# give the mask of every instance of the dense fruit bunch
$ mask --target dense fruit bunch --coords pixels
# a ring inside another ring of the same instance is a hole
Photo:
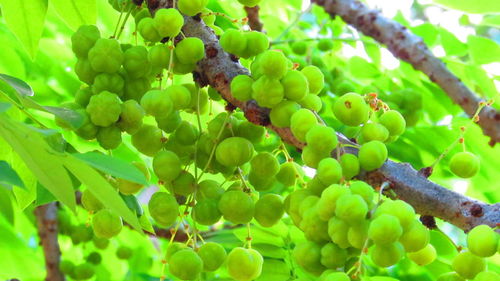
[[[152,16],[146,8],[136,8],[130,1],[120,0],[111,3],[119,12],[131,10],[143,44],[132,45],[121,43],[116,37],[104,38],[96,26],[81,26],[72,37],[72,47],[77,60],[74,72],[85,85],[76,93],[74,102],[63,105],[83,116],[84,124],[76,129],[59,118],[55,121],[63,128],[72,130],[84,140],[95,141],[105,150],[129,151],[122,139],[128,140],[142,160],[131,163],[149,180],[156,180],[159,191],[128,180],[104,175],[127,205],[138,217],[144,229],[153,233],[152,224],[172,231],[172,238],[165,247],[164,266],[174,280],[196,280],[213,272],[222,272],[234,280],[256,280],[275,256],[252,246],[252,230],[272,233],[294,223],[302,238],[287,242],[294,260],[291,267],[300,266],[307,276],[322,280],[350,280],[363,274],[367,255],[370,264],[385,268],[396,264],[405,257],[422,267],[436,260],[436,250],[430,242],[430,231],[419,222],[412,207],[403,201],[377,196],[372,187],[357,178],[361,172],[379,169],[389,157],[387,146],[405,132],[408,118],[371,92],[359,91],[338,81],[336,97],[331,101],[326,94],[333,87],[330,75],[313,56],[313,66],[298,62],[283,49],[268,50],[271,43],[264,33],[234,29],[221,30],[215,23],[215,14],[206,8],[208,0],[178,0],[176,8],[160,9]],[[237,76],[228,81],[231,95],[239,101],[269,109],[269,118],[261,122],[289,133],[302,148],[301,157],[292,158],[285,144],[264,127],[247,121],[244,113],[237,110],[223,111],[212,103],[221,99],[216,90],[197,87],[190,74],[205,57],[205,45],[201,39],[182,35],[183,15],[200,18],[220,36],[220,44],[233,60],[240,58],[250,67],[250,73]],[[109,240],[122,233],[123,221],[105,201],[89,189],[84,189],[81,199],[82,205],[90,214],[89,227],[67,221],[61,224],[61,233],[69,236],[75,245],[92,241],[96,250],[86,256],[85,262],[75,265],[65,260],[61,264],[61,271],[75,280],[91,279],[102,258],[99,251],[108,247]],[[479,226],[470,232],[468,239],[469,251],[457,255],[452,266],[458,276],[471,279],[484,270],[484,257],[495,255],[498,245],[498,234],[486,226]],[[199,229],[219,230],[224,223],[239,230],[246,226],[247,236],[240,240],[244,244],[226,248],[218,243],[204,241]],[[459,153],[450,161],[450,170],[462,177],[471,177],[478,171],[478,160],[468,153]],[[352,143],[339,142],[336,130],[324,122],[317,114],[331,109],[338,130],[352,130]],[[134,250],[121,244],[115,251],[118,259],[127,260],[134,256]],[[305,42],[294,42],[290,45],[295,54],[306,55],[311,51]],[[335,47],[331,40],[323,39],[316,45],[321,52],[328,52]],[[177,231],[185,231],[189,238],[185,243],[173,242]],[[362,280],[394,280],[386,277],[364,275]],[[135,196],[147,194],[147,211]],[[261,1],[238,0],[241,4],[252,7]],[[345,153],[346,148],[359,147],[358,155]],[[476,267],[464,268],[466,263],[474,263]],[[305,165],[312,172],[305,176]]]

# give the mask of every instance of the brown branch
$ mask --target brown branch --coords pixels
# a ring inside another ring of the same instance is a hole
[[[55,202],[39,206],[34,210],[37,220],[38,232],[40,239],[40,243],[43,247],[47,274],[46,275],[45,280],[50,281],[63,281],[66,279],[59,269],[60,258],[61,254],[58,242],[58,235],[57,206]]]
[[[449,190],[430,181],[414,169],[408,164],[394,162],[389,160],[377,171],[361,174],[359,178],[368,182],[377,188],[383,182],[389,182],[391,187],[398,197],[413,206],[418,213],[437,217],[449,222],[466,231],[480,224],[487,224],[495,227],[500,221],[500,204],[492,205],[486,204]],[[230,81],[236,76],[242,74],[249,74],[249,71],[222,50],[214,33],[198,19],[186,17],[183,29],[184,34],[189,37],[198,37],[204,42],[206,50],[206,58],[199,62],[196,70],[193,74],[195,80],[201,86],[209,85],[215,88],[227,102],[239,108],[244,112],[247,119],[253,123],[265,126],[269,129],[274,131],[287,143],[301,150],[305,145],[294,137],[289,128],[276,128],[269,122],[269,109],[260,107],[254,101],[244,102],[235,99],[230,92]],[[338,134],[341,143],[351,143],[345,136]],[[346,152],[357,153],[357,148],[349,148]]]
[[[263,31],[263,24],[260,20],[259,13],[260,8],[259,6],[249,7],[245,6],[244,8],[247,14],[248,22],[249,27],[250,25],[251,30],[253,30],[261,32]]]
[[[371,37],[388,48],[394,56],[404,61],[409,63],[416,69],[421,71],[427,75],[429,79],[440,86],[454,102],[460,106],[471,118],[476,113],[480,102],[484,101],[464,85],[445,65],[442,61],[433,55],[421,38],[411,33],[407,28],[396,22],[385,17],[378,11],[371,9],[361,2],[354,0],[312,0],[317,4],[323,7],[332,17],[339,16],[346,22],[362,32],[366,35]],[[493,146],[500,141],[500,113],[491,106],[486,106],[481,111],[479,115],[479,124],[483,130],[484,134],[491,137],[490,145]]]

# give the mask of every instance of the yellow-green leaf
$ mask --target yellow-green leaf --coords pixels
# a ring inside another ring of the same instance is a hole
[[[66,23],[71,28],[75,30],[81,25],[95,24],[96,20],[97,13],[96,4],[96,0],[51,0],[51,3],[54,7],[59,15]]]

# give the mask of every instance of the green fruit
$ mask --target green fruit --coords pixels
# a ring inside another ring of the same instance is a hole
[[[260,58],[260,66],[262,74],[266,76],[271,79],[280,79],[284,77],[288,70],[288,61],[282,52],[270,50],[263,53]]]
[[[188,83],[190,84],[183,84],[184,87],[189,90],[191,96],[190,100],[190,104],[186,110],[187,111],[185,112],[197,114],[195,113],[203,114],[207,113],[209,108],[208,106],[208,102],[209,98],[208,97],[207,90],[203,88],[204,89],[201,89],[196,85],[192,83]]]
[[[239,3],[248,7],[253,7],[259,4],[261,0],[238,0]]]
[[[181,29],[184,24],[184,17],[180,14],[178,10],[171,8],[167,9],[159,9],[156,13],[154,17],[154,26],[158,33],[162,37],[175,37],[180,33]]]
[[[124,60],[124,56],[118,41],[114,39],[109,39],[101,38],[96,41],[94,46],[89,50],[88,57],[91,66],[93,70],[97,72],[116,73],[120,68]]]
[[[297,102],[304,108],[306,108],[316,112],[320,112],[323,107],[323,103],[320,97],[316,95],[312,94],[308,94],[301,100]]]
[[[199,135],[199,132],[197,127],[189,122],[183,120],[175,131],[171,136],[171,140],[173,140],[178,142],[183,145],[194,145],[198,139]]]
[[[235,136],[242,137],[248,140],[253,143],[258,143],[263,141],[265,137],[266,133],[266,131],[265,127],[258,125],[252,123],[247,121],[244,121],[239,124],[235,131]]]
[[[132,99],[138,102],[140,102],[141,99],[144,94],[150,89],[151,89],[151,83],[148,78],[144,77],[141,78],[135,79],[128,78],[126,80],[125,78],[124,96],[124,100],[128,100]]]
[[[118,178],[117,181],[119,191],[123,194],[128,195],[134,194],[136,193],[144,187],[144,185],[139,183],[133,182],[126,180]],[[132,163],[144,176],[147,181],[149,181],[150,177],[149,171],[148,170],[146,166],[143,162],[132,162]]]
[[[247,249],[240,247],[236,247],[231,250],[227,257],[227,262],[226,262],[229,275],[235,280],[240,281],[248,281],[256,279],[261,275],[263,263],[264,261],[262,255],[257,251],[253,249]]]
[[[220,38],[220,44],[224,51],[229,53],[232,54],[239,56],[245,51],[247,44],[247,40],[243,32],[240,31],[235,29],[229,29],[224,32]]]
[[[363,221],[359,221],[355,224],[350,227],[347,233],[347,238],[349,243],[353,247],[360,250],[364,247],[368,237],[368,233],[369,223],[367,220],[361,220]]]
[[[334,44],[332,39],[327,38],[323,38],[319,40],[317,44],[317,48],[321,51],[325,52],[330,50],[333,49]]]
[[[351,246],[348,240],[348,234],[349,226],[347,223],[336,217],[332,217],[328,222],[328,234],[333,242],[336,244],[341,248],[345,249]]]
[[[86,261],[90,263],[95,265],[99,265],[101,263],[102,259],[101,255],[97,252],[92,252],[86,257]]]
[[[182,280],[194,280],[198,278],[201,273],[203,269],[203,261],[198,255],[198,254],[191,249],[184,249],[177,252],[172,255],[169,261],[169,270],[172,275]]]
[[[140,34],[145,41],[153,42],[154,43],[160,41],[162,38],[158,32],[155,26],[155,21],[153,18],[149,17],[145,17],[139,21],[137,28]]]
[[[239,75],[232,79],[230,86],[231,88],[231,92],[234,98],[241,101],[247,101],[251,99],[252,97],[252,85],[254,81],[250,76],[246,75]]]
[[[67,260],[62,260],[59,265],[59,269],[63,274],[68,275],[72,275],[74,271],[75,267],[75,266],[71,261]]]
[[[403,257],[404,253],[403,247],[400,243],[396,242],[395,243],[380,245],[376,244],[372,247],[370,252],[370,256],[374,264],[380,267],[388,267],[393,265],[397,263]]]
[[[290,128],[294,136],[300,141],[306,141],[306,135],[310,129],[312,129],[318,122],[316,117],[313,112],[307,109],[300,109],[293,114],[290,121]]]
[[[162,70],[167,69],[169,68],[171,55],[172,50],[166,45],[162,44],[158,44],[150,48],[148,55],[148,58],[151,63],[152,69],[153,74],[160,74]]]
[[[181,250],[188,249],[187,245],[185,243],[177,242],[173,242],[172,244],[171,242],[167,249],[166,256],[166,260],[169,261],[172,256],[176,253]]]
[[[296,70],[292,70],[287,72],[285,76],[282,78],[281,82],[284,88],[284,92],[285,96],[288,100],[299,101],[303,99],[309,92],[309,83],[307,77],[301,72]]]
[[[268,76],[262,76],[256,81],[252,85],[252,98],[255,99],[260,106],[265,107],[272,108],[279,104],[284,98],[284,90],[279,80],[267,77]]]
[[[158,178],[164,182],[168,182],[173,180],[179,176],[182,170],[181,162],[178,156],[174,153],[167,150],[158,152],[153,159],[153,169]]]
[[[308,43],[304,41],[296,41],[298,42],[294,42],[291,44],[291,48],[294,53],[298,55],[305,55],[307,52],[308,47]]]
[[[375,140],[366,143],[362,145],[359,151],[358,155],[361,168],[367,171],[371,171],[375,170],[379,168],[384,164],[387,159],[388,155],[387,149],[384,143]]]
[[[155,117],[155,119],[157,123],[157,127],[167,133],[171,133],[173,132],[181,125],[182,121],[179,111],[173,111],[172,113],[167,116],[163,117]]]
[[[181,63],[186,64],[194,64],[196,63],[205,57],[205,47],[203,41],[196,37],[190,37],[184,39],[177,44],[175,50],[175,54],[177,58]]]
[[[93,233],[92,228],[88,227],[84,224],[80,224],[80,225],[73,225],[70,231],[71,233],[71,238],[72,242],[74,245],[78,244],[82,242],[86,242],[92,240],[93,236]]]
[[[163,138],[161,130],[154,126],[150,125],[146,125],[144,124],[136,133],[132,135],[132,145],[140,152],[148,156],[152,157],[163,147],[163,143],[162,138]]]
[[[117,215],[106,209],[102,209],[95,214],[92,219],[92,225],[95,235],[99,237],[108,239],[117,235],[121,232],[123,225],[121,217]]]
[[[100,128],[97,133],[96,138],[100,146],[105,149],[108,150],[116,149],[121,143],[122,142],[121,133],[121,129],[116,126],[112,125],[112,126]]]
[[[256,174],[260,177],[272,177],[276,175],[279,171],[280,167],[278,161],[274,155],[268,152],[261,152],[252,158],[250,162],[251,166],[251,172]]]
[[[95,235],[92,239],[92,241],[94,245],[97,249],[102,249],[100,250],[106,249],[109,244],[109,240],[104,238],[100,238],[96,236]]]
[[[218,243],[211,242],[207,242],[201,246],[198,250],[198,254],[203,261],[203,270],[211,272],[216,270],[220,268],[227,258],[227,254],[223,246]]]
[[[119,246],[116,252],[116,254],[119,259],[126,260],[130,258],[133,254],[133,250],[129,247],[125,246]]]
[[[321,262],[321,246],[315,243],[307,241],[307,242],[299,244],[294,248],[293,253],[293,257],[297,263],[301,267],[308,272],[318,276],[322,273],[325,269]]]
[[[92,96],[86,109],[87,113],[88,113],[93,124],[104,127],[107,127],[118,121],[119,117],[121,113],[121,102],[118,95],[105,91],[97,95]]]
[[[123,93],[124,83],[123,77],[116,73],[111,74],[107,73],[101,73],[95,77],[94,82],[92,86],[92,91],[94,94],[98,94],[104,91],[108,91],[117,95],[122,97]]]
[[[279,222],[282,217],[284,213],[284,205],[283,200],[280,195],[274,194],[266,194],[259,199],[255,205],[255,218],[259,224],[265,227],[270,227],[274,225]]]
[[[385,126],[381,124],[377,123],[366,123],[361,129],[361,136],[360,134],[364,144],[364,142],[368,142],[374,140],[385,142],[389,137],[389,132]]]
[[[71,37],[72,45],[72,49],[75,54],[78,58],[83,59],[87,58],[89,50],[94,46],[96,42],[100,37],[100,33],[97,27],[93,25],[81,25],[78,29]]]
[[[499,239],[499,234],[495,232],[492,228],[487,225],[480,225],[473,228],[467,235],[467,245],[470,252],[475,255],[481,257],[488,257],[493,256],[496,252],[498,247]]]
[[[175,179],[172,182],[173,189],[175,194],[187,196],[191,194],[195,191],[196,186],[195,179],[193,175],[186,171],[181,171],[180,175]]]
[[[368,207],[372,205],[375,194],[373,188],[368,184],[362,181],[352,181],[350,184],[349,189],[351,190],[352,194],[356,194],[361,196],[368,205]]]
[[[400,224],[398,219],[394,216],[386,214],[382,214],[373,220],[369,228],[368,235],[370,239],[374,241],[378,245],[387,245],[396,242],[401,236],[403,232],[403,229]]]
[[[191,103],[191,94],[189,90],[185,87],[181,85],[172,85],[167,88],[166,91],[172,102],[174,109],[174,110],[185,109],[189,107]]]
[[[373,216],[376,217],[386,214],[396,217],[403,228],[404,231],[408,230],[411,227],[415,220],[415,211],[412,206],[405,202],[401,200],[387,200],[378,207]]]
[[[143,46],[135,46],[128,49],[124,52],[124,61],[123,66],[126,71],[128,76],[132,78],[138,78],[146,76],[150,74],[152,68],[152,64],[149,59],[148,50]]]
[[[177,4],[178,5],[178,9],[184,14],[190,16],[194,16],[199,13],[203,11],[203,10],[206,6],[208,2],[208,0],[179,0]]]
[[[335,211],[335,215],[346,222],[350,225],[357,225],[360,221],[364,220],[368,212],[368,207],[366,203],[361,196],[356,194],[350,195],[345,195],[339,198],[336,205]]]
[[[95,270],[93,266],[89,263],[84,263],[75,267],[73,272],[74,278],[74,279],[78,280],[82,280],[89,279],[95,274]]]
[[[309,92],[313,94],[319,94],[319,92],[323,89],[324,85],[324,76],[320,69],[318,67],[314,66],[305,66],[301,71],[306,77],[308,81],[309,88]]]
[[[347,251],[344,249],[342,249],[335,244],[333,243],[326,243],[321,249],[321,264],[328,268],[333,269],[338,268],[344,266],[347,259]]]
[[[82,204],[85,209],[90,212],[96,212],[104,208],[104,207],[100,200],[95,197],[92,192],[88,189],[87,189],[82,192],[81,201]]]
[[[478,157],[473,154],[469,152],[458,152],[451,158],[450,163],[450,170],[456,175],[463,178],[468,178],[472,177],[476,175],[479,169],[479,161]]]
[[[199,183],[196,195],[197,200],[208,199],[214,199],[218,200],[224,193],[224,189],[221,187],[219,183],[213,180],[204,180]]]
[[[138,102],[134,100],[127,100],[121,104],[121,112],[119,120],[116,124],[122,131],[125,131],[130,134],[135,134],[141,127],[143,123],[143,118],[145,114],[144,109],[140,106]]]
[[[89,85],[92,85],[96,76],[98,75],[98,72],[94,71],[92,68],[88,59],[78,59],[76,64],[75,67],[75,72],[78,77],[78,79],[82,81]]]
[[[88,104],[92,95],[93,95],[92,91],[90,87],[82,87],[76,92],[75,97],[75,103],[76,103],[82,107],[85,108]]]
[[[98,132],[98,127],[91,122],[90,117],[85,111],[83,124],[80,128],[75,131],[76,134],[83,139],[87,140],[91,140],[95,138]]]
[[[218,202],[213,199],[204,199],[197,202],[192,211],[192,216],[194,220],[198,223],[202,225],[212,225],[218,222],[222,215],[218,208]]]
[[[398,136],[404,133],[406,126],[406,122],[404,118],[398,111],[394,110],[389,110],[381,115],[379,119],[380,123],[385,127],[386,127],[389,132],[390,136]]]
[[[239,166],[243,165],[250,160],[253,154],[253,147],[252,143],[245,139],[240,137],[230,137],[220,142],[216,149],[215,155],[218,162],[223,165],[228,167]]]
[[[306,147],[303,149],[302,154],[302,159],[304,164],[312,168],[317,168],[319,162],[323,159],[331,157],[329,153],[321,153],[317,151],[310,147]]]
[[[244,58],[248,58],[256,56],[260,54],[269,48],[270,43],[268,38],[264,33],[256,31],[249,31],[251,32],[246,32],[243,34],[246,40],[246,47],[244,51],[239,55]]]
[[[409,253],[408,254],[408,258],[420,266],[425,266],[431,263],[435,260],[437,256],[435,248],[430,244],[427,245],[427,246],[420,250],[415,252]]]
[[[349,79],[344,79],[339,83],[334,86],[334,93],[338,96],[342,96],[348,93],[355,92],[356,92],[357,88],[353,83],[354,82],[347,80]]]
[[[165,226],[170,226],[176,221],[179,214],[179,206],[174,196],[171,195],[165,192],[157,192],[153,194],[148,204],[148,208],[152,218],[159,224]]]
[[[399,240],[404,247],[406,252],[414,252],[418,251],[422,249],[429,243],[430,239],[430,232],[425,226],[418,222],[414,222],[408,230],[403,233]]]
[[[155,117],[161,118],[165,117],[169,115],[173,112],[173,103],[168,94],[166,90],[150,90],[144,94],[144,95],[141,99],[141,107],[145,109],[146,114],[151,115]]]
[[[320,199],[318,202],[318,210],[319,218],[327,222],[335,213],[336,208],[338,199],[343,196],[350,194],[350,190],[344,186],[336,185],[338,184],[333,184],[322,191]]]
[[[342,170],[341,166],[338,161],[332,158],[325,158],[318,163],[317,171],[316,175],[321,182],[325,185],[327,186],[336,183],[338,183],[342,177]]]
[[[134,21],[136,25],[137,26],[140,21],[144,18],[151,18],[152,16],[148,8],[143,8],[134,15]]]
[[[474,279],[478,273],[483,272],[486,268],[486,263],[484,259],[476,256],[469,252],[463,252],[454,257],[452,264],[452,269],[456,271],[460,276],[466,279]]]
[[[335,102],[332,109],[335,116],[338,120],[345,124],[349,126],[358,126],[368,120],[369,112],[370,108],[365,102],[362,96],[355,93],[348,93],[338,98]]]
[[[276,176],[276,179],[286,187],[293,186],[296,184],[297,178],[302,177],[303,177],[303,171],[301,166],[294,162],[286,162],[282,164],[281,163],[280,170]]]
[[[290,122],[292,115],[300,109],[300,105],[292,101],[284,100],[271,109],[270,116],[271,123],[276,127],[281,128],[290,127]]]
[[[228,191],[223,194],[218,204],[219,209],[225,219],[235,224],[241,224],[250,222],[254,215],[255,205],[251,197],[247,193],[237,190],[232,191]]]
[[[340,162],[342,169],[342,173],[345,179],[349,180],[358,175],[359,173],[360,168],[360,164],[358,159],[355,155],[348,153],[344,153],[340,158],[339,162]]]

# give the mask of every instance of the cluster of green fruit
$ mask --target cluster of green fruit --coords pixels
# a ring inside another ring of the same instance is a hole
[[[301,56],[306,56],[309,49],[310,48],[314,46],[309,42],[304,40],[300,40],[298,41],[293,41],[289,43],[289,46],[291,50],[295,54]],[[322,38],[317,41],[316,45],[316,49],[322,52],[327,52],[333,49],[334,48],[334,44],[332,39],[330,38]]]
[[[436,251],[429,242],[430,237],[429,230],[418,221],[412,207],[401,200],[387,200],[378,204],[374,203],[375,194],[372,188],[366,183],[359,181],[352,181],[346,185],[334,183],[325,188],[323,183],[326,173],[317,174],[318,181],[314,179],[309,182],[307,188],[292,192],[286,199],[286,210],[296,225],[303,230],[308,241],[297,246],[294,250],[294,256],[298,264],[302,266],[307,271],[324,278],[332,274],[332,270],[343,267],[347,273],[351,267],[355,266],[362,251],[367,251],[373,263],[381,267],[386,267],[396,264],[407,252],[409,258],[419,265],[423,266],[432,262],[436,257]]]
[[[208,242],[196,249],[196,251],[182,243],[174,242],[168,247],[166,256],[169,272],[175,277],[181,280],[197,280],[202,272],[212,272],[217,270],[224,265],[227,267],[228,274],[235,280],[253,280],[261,275],[263,259],[259,252],[255,250],[239,247],[234,248],[227,254],[225,249],[219,243]]]
[[[108,248],[110,240],[99,235],[91,230],[94,229],[84,224],[73,224],[70,216],[66,210],[60,209],[58,212],[58,230],[61,235],[69,236],[74,247],[81,245],[80,249],[83,252],[87,252],[84,259],[81,263],[77,264],[68,259],[63,259],[60,263],[59,268],[64,275],[70,277],[74,280],[86,280],[92,278],[96,273],[96,267],[100,265],[102,261],[102,256],[100,252]],[[118,259],[125,260],[129,259],[133,253],[132,249],[126,246],[121,245],[116,250],[116,255]],[[93,246],[89,246],[91,242]],[[90,248],[92,249],[91,251],[87,250]],[[105,227],[102,225],[101,229]]]

